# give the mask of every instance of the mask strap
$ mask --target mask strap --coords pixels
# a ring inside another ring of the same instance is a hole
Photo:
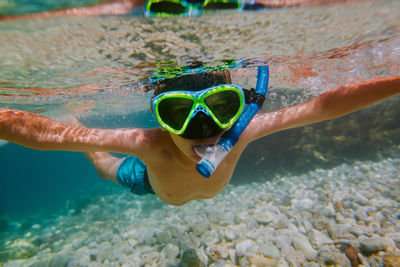
[[[247,89],[243,89],[244,94],[245,96],[245,100],[246,104],[253,103],[254,103],[258,104],[260,108],[261,108],[265,100],[265,96],[261,94],[257,93],[256,93],[254,88],[249,89],[251,90]]]

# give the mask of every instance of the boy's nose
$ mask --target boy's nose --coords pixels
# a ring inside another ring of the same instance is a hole
[[[200,111],[193,117],[184,133],[180,136],[187,139],[200,139],[209,138],[215,136],[219,134],[223,131],[214,121],[209,115],[207,115],[201,111]]]

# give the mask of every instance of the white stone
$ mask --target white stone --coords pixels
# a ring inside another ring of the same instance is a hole
[[[224,236],[227,241],[232,241],[236,239],[237,238],[237,234],[233,231],[230,229],[224,229]]]
[[[166,258],[174,260],[178,257],[179,253],[179,249],[176,245],[168,243],[163,249],[162,252],[165,256]]]
[[[195,236],[200,236],[209,229],[209,224],[210,223],[201,221],[192,225],[192,231]]]
[[[296,249],[302,251],[307,260],[312,261],[314,261],[315,260],[317,255],[317,251],[313,249],[308,239],[308,238],[303,235],[299,234],[298,234],[293,237],[293,244]]]
[[[329,244],[333,242],[333,240],[322,232],[319,231],[315,229],[314,228],[311,232],[311,244],[315,246],[316,248],[321,249],[325,244]]]
[[[73,243],[71,243],[73,248],[78,249],[81,245],[81,241],[77,239],[76,239],[71,242]]]
[[[267,257],[275,259],[279,259],[280,257],[280,253],[279,249],[275,246],[274,246],[272,242],[266,241],[260,245],[260,252],[264,255],[262,256]]]
[[[256,243],[253,241],[248,239],[238,243],[236,246],[236,253],[238,257],[244,256],[249,252],[251,252],[256,253],[258,249]]]
[[[210,246],[219,242],[219,236],[217,231],[215,230],[205,232],[202,236],[202,239],[204,243],[206,246]]]
[[[330,203],[326,206],[322,207],[320,211],[321,215],[325,216],[326,217],[332,218],[334,217],[336,213],[334,208],[332,204],[333,203]]]
[[[301,209],[308,210],[312,210],[314,206],[314,201],[306,198],[307,199],[299,199],[301,200],[293,199],[292,201],[292,205],[297,209],[303,210]]]
[[[275,218],[274,225],[276,229],[281,229],[288,228],[289,221],[286,215],[280,215]]]
[[[89,243],[88,247],[91,248],[97,248],[98,246],[98,244],[94,241],[93,241]]]

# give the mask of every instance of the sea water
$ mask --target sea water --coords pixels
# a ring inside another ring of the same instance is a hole
[[[346,256],[345,247],[360,249],[359,260],[379,265],[385,260],[398,261],[400,236],[399,214],[400,124],[399,97],[394,97],[369,108],[335,120],[275,134],[250,144],[241,159],[229,186],[215,199],[191,202],[182,207],[167,206],[154,196],[139,197],[131,194],[124,188],[99,179],[89,162],[81,153],[36,151],[0,142],[0,264],[6,266],[176,266],[180,264],[260,266],[279,264],[286,266],[325,264],[333,257],[339,266],[349,266],[351,256]],[[74,115],[89,127],[113,128],[126,127],[155,127],[156,123],[149,110],[148,97],[144,91],[149,79],[162,71],[181,74],[197,70],[194,66],[202,65],[208,68],[223,67],[231,70],[234,83],[249,88],[255,85],[256,66],[268,63],[271,71],[270,89],[262,113],[304,102],[338,85],[400,73],[400,37],[399,30],[400,2],[393,0],[380,0],[305,7],[296,7],[249,12],[229,11],[207,13],[199,17],[146,18],[132,15],[7,21],[0,24],[0,107],[27,110],[59,120]],[[9,6],[22,2],[2,1]],[[59,7],[77,4],[59,2]],[[28,11],[34,12],[51,7],[42,7]]]

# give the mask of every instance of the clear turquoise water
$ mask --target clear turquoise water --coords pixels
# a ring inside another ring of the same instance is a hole
[[[399,30],[400,2],[393,0],[381,0],[303,8],[296,7],[255,12],[212,12],[196,18],[177,17],[148,19],[140,16],[109,16],[78,18],[60,18],[32,21],[23,20],[0,22],[0,106],[31,111],[57,119],[69,114],[80,117],[86,125],[94,127],[156,127],[149,110],[143,87],[151,76],[165,68],[189,72],[194,69],[184,67],[196,65],[200,62],[209,67],[227,67],[223,62],[234,61],[238,64],[228,66],[233,72],[233,82],[243,86],[252,86],[255,81],[256,65],[269,64],[271,68],[271,81],[268,102],[263,108],[264,112],[300,103],[336,86],[357,80],[400,73],[400,37]],[[320,168],[325,169],[359,160],[377,160],[387,157],[398,158],[399,144],[399,97],[359,113],[331,122],[275,135],[251,145],[240,162],[232,184],[272,179],[281,175],[302,173]],[[49,220],[59,211],[77,205],[85,206],[109,192],[122,192],[123,189],[100,180],[91,166],[80,153],[40,152],[6,144],[0,147],[0,238],[4,241],[16,235],[22,235],[36,223]],[[0,14],[30,13],[68,6],[77,6],[76,1],[31,1],[0,1]],[[294,69],[307,70],[299,73]]]

